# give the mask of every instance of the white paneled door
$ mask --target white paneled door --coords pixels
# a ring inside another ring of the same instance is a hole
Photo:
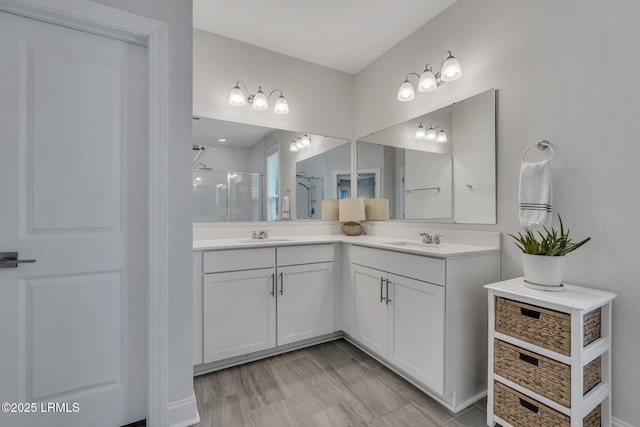
[[[0,403],[4,402],[0,416],[1,426],[120,426],[146,417],[146,284],[148,280],[147,215],[147,113],[146,48],[123,42],[6,13],[0,13],[0,252],[17,251],[19,259],[35,259],[36,263],[20,263],[14,268],[0,268]]]

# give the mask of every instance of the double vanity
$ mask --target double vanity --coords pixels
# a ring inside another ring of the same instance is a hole
[[[486,395],[487,325],[486,292],[482,286],[499,280],[499,236],[488,246],[455,243],[425,244],[419,240],[377,236],[350,237],[330,233],[326,235],[274,237],[263,239],[215,239],[194,241],[194,373],[198,375],[342,337],[360,348],[455,412],[462,409]]]

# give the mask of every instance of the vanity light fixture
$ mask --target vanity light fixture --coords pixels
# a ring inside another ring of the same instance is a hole
[[[430,142],[443,143],[448,142],[448,137],[444,129],[440,126],[436,126],[435,128],[430,124],[426,130],[425,130],[423,126],[421,121],[420,124],[415,133],[415,139],[423,139]]]
[[[269,95],[265,95],[260,85],[257,92],[252,95],[243,81],[237,81],[229,96],[229,103],[234,106],[244,106],[247,102],[255,109],[260,110],[264,110],[268,108],[268,99],[277,91],[281,94],[276,100],[274,108],[274,112],[277,114],[287,114],[289,111],[288,103],[281,90],[277,89],[272,90]]]
[[[311,144],[311,138],[307,135],[309,134],[304,134],[304,135],[300,137],[296,137],[290,145],[288,149],[292,152],[297,152],[301,150],[310,146]]]
[[[406,102],[413,100],[415,97],[414,87],[408,78],[412,75],[418,76],[418,91],[423,92],[429,92],[434,90],[446,82],[457,80],[462,76],[462,72],[460,64],[456,58],[452,55],[451,51],[447,51],[446,56],[443,60],[440,72],[434,74],[430,64],[426,65],[424,71],[420,74],[413,72],[409,73],[399,88],[397,98],[399,101]]]
[[[447,135],[443,129],[441,129],[437,134],[436,139],[436,143],[444,143],[448,142],[448,138]]]

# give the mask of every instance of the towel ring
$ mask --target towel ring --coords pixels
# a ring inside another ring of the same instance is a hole
[[[546,140],[541,140],[536,143],[531,145],[523,152],[522,161],[523,163],[525,160],[525,156],[528,151],[532,148],[535,147],[542,151],[546,150],[548,148],[550,149],[550,153],[551,153],[549,158],[548,161],[551,161],[553,157],[553,149],[550,143]]]

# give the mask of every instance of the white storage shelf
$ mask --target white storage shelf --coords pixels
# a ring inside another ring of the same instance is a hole
[[[504,427],[513,426],[506,420],[502,419],[494,413],[494,380],[570,418],[570,427],[582,427],[584,418],[599,405],[601,410],[601,426],[611,427],[611,403],[610,398],[611,370],[610,366],[611,304],[616,295],[609,292],[569,285],[565,285],[564,292],[548,292],[535,290],[525,287],[523,277],[486,285],[489,292],[488,299],[489,304],[488,347],[489,352],[488,375],[487,426],[493,426],[497,423]],[[494,343],[496,339],[556,361],[569,366],[571,378],[570,405],[564,406],[494,372]],[[496,331],[496,298],[502,298],[570,315],[570,354],[566,355],[540,346],[509,334]],[[583,341],[584,315],[600,307],[600,337],[586,346]],[[585,366],[601,356],[601,382],[583,396],[583,378]]]

